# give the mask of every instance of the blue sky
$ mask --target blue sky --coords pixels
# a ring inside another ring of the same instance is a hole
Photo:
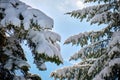
[[[86,21],[80,22],[80,20],[71,18],[69,15],[63,15],[67,12],[74,10],[80,9],[86,6],[86,5],[82,3],[82,0],[20,0],[22,1],[34,8],[36,8],[40,10],[52,18],[53,18],[54,22],[54,28],[53,30],[59,34],[60,34],[62,39],[60,43],[61,47],[61,53],[64,60],[64,61],[68,62],[70,56],[79,50],[79,46],[63,45],[64,42],[69,36],[77,34],[81,32],[83,32],[93,30],[98,30],[101,28],[96,25],[90,26],[89,23],[85,22]],[[56,65],[49,63],[47,65],[48,71],[55,70],[55,69],[60,67],[62,66],[57,67]],[[38,70],[34,70],[35,68],[35,66],[33,66],[31,70],[32,72],[40,74],[38,73],[40,72]],[[45,77],[47,73],[48,75],[50,74],[46,72],[46,73],[44,72],[42,73],[41,71],[40,75],[41,74]],[[49,77],[47,77],[42,80],[48,80],[47,78]],[[53,68],[48,65],[52,65],[54,66]],[[69,63],[65,63],[65,65],[69,65]],[[44,75],[43,75],[44,73],[46,74]]]

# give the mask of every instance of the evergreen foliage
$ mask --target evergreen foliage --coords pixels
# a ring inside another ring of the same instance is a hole
[[[53,20],[42,12],[40,10],[34,9],[22,2],[18,0],[0,0],[0,80],[5,80],[9,79],[10,80],[41,80],[40,76],[39,75],[30,73],[29,70],[30,66],[27,61],[26,55],[31,53],[25,53],[24,49],[22,46],[22,44],[26,44],[30,49],[32,54],[34,59],[34,62],[39,70],[46,70],[45,62],[50,61],[50,62],[54,62],[59,65],[60,64],[63,62],[62,59],[60,52],[60,47],[57,41],[60,41],[60,35],[54,32],[52,32],[53,24]],[[15,74],[18,70],[20,75]]]
[[[92,24],[98,24],[98,26],[102,24],[103,24],[107,25],[101,30],[97,31],[93,31],[81,33],[77,34],[78,35],[71,36],[65,41],[65,45],[66,44],[72,43],[72,45],[77,45],[81,46],[81,49],[72,56],[71,55],[70,60],[75,60],[79,59],[83,60],[79,63],[75,64],[72,66],[64,67],[55,71],[51,73],[51,76],[55,78],[56,79],[65,80],[63,79],[72,80],[120,80],[120,0],[84,0],[85,3],[95,3],[95,5],[83,8],[83,9],[72,11],[73,12],[68,12],[67,14],[72,16],[73,17],[81,20],[82,21],[84,19]]]

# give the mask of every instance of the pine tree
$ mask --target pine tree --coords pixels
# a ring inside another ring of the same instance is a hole
[[[104,24],[105,27],[102,29],[98,31],[93,31],[81,33],[77,34],[78,35],[71,36],[65,41],[65,45],[66,44],[72,43],[72,45],[77,45],[81,46],[80,50],[70,57],[70,60],[74,60],[81,59],[81,60],[79,63],[75,64],[72,66],[64,67],[55,71],[51,73],[51,77],[53,77],[56,79],[65,80],[63,79],[72,80],[120,80],[120,0],[84,0],[85,3],[94,3],[94,5],[92,6],[86,7],[82,9],[69,12],[66,14],[70,15],[75,18],[82,20],[86,20],[86,21],[91,23],[92,24],[98,24],[98,26],[102,24]]]
[[[45,14],[39,10],[33,8],[18,0],[0,0],[0,80],[5,80],[9,79],[10,80],[40,80],[42,79],[38,76],[40,75],[30,73],[29,70],[30,66],[27,60],[26,55],[29,53],[25,53],[24,49],[22,46],[22,44],[26,44],[30,49],[34,59],[34,62],[39,70],[46,70],[45,62],[49,61],[58,64],[58,65],[63,62],[60,52],[60,47],[58,43],[58,40],[59,42],[61,38],[60,35],[52,31],[53,25],[53,20]],[[21,75],[17,75],[16,73],[18,70]]]

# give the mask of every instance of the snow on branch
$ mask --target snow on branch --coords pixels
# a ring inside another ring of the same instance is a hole
[[[120,58],[117,58],[110,60],[108,66],[107,66],[101,71],[100,72],[98,75],[97,74],[93,80],[102,80],[106,77],[112,76],[111,75],[111,73],[114,66],[120,66]]]
[[[87,74],[90,76],[97,73],[100,68],[101,70],[101,66],[103,66],[107,63],[103,60],[108,59],[108,57],[106,57],[106,54],[103,54],[101,57],[97,58],[96,59],[92,65],[88,70]]]
[[[71,36],[66,40],[65,40],[64,44],[67,44],[72,43],[72,45],[77,45],[75,44],[79,45],[79,43],[82,47],[88,44],[90,39],[91,44],[92,43],[94,43],[98,41],[99,40],[107,38],[111,35],[112,31],[111,33],[112,26],[111,28],[112,24],[112,22],[110,25],[105,28],[104,28],[100,31],[93,31],[81,33],[77,34],[78,35]]]
[[[109,67],[117,65],[120,65],[120,58],[116,58],[114,59],[109,62]]]
[[[98,75],[97,74],[93,80],[99,80],[97,79],[101,80],[105,78],[105,77],[114,76],[110,74],[112,73],[114,72],[112,72],[114,68],[112,67],[116,66],[120,66],[120,57],[119,59],[120,50],[119,45],[120,47],[120,39],[119,41],[120,37],[120,31],[116,32],[114,32],[110,41],[109,42],[107,52],[108,57],[107,55],[106,57],[108,58],[105,58],[106,62],[103,67],[105,68],[101,71],[100,71]],[[100,63],[96,62],[98,63],[98,65],[94,64],[96,65],[92,65],[88,72],[89,73],[94,71],[90,69],[94,68],[93,69],[96,67],[98,67],[99,64],[99,67],[101,63],[103,65],[104,62]],[[100,59],[101,61],[103,60],[101,59]]]
[[[97,57],[102,55],[102,53],[107,51],[106,48],[106,47],[108,44],[109,39],[105,39],[105,40],[100,41],[89,45],[80,49],[80,51],[79,51],[72,56],[71,55],[70,60],[78,60],[76,59],[80,58],[84,60],[91,57],[91,56],[96,57]]]
[[[99,14],[109,10],[109,9],[113,7],[108,4],[102,4],[104,5],[92,6],[88,7],[78,10],[77,10],[70,12],[66,13],[69,14],[74,17],[77,18],[81,19],[81,21],[85,18],[87,18],[87,22],[88,21],[95,16],[96,13]]]
[[[62,37],[58,34],[54,32],[50,31],[44,31],[45,38],[48,40],[48,43],[50,39],[51,43],[54,43],[58,41],[60,42],[61,38]]]
[[[20,55],[18,52],[17,55],[11,57],[19,57],[24,60],[26,60],[25,54],[23,51],[25,49],[18,48],[21,47],[20,43],[25,40],[26,42],[27,40],[28,45],[31,49],[32,54],[33,52],[34,62],[41,71],[41,69],[45,70],[46,68],[44,63],[47,61],[54,62],[57,64],[63,63],[63,60],[60,52],[60,45],[57,43],[61,41],[61,39],[60,35],[52,31],[54,23],[52,18],[51,18],[41,11],[37,9],[35,9],[18,0],[0,0],[0,29],[4,29],[5,36],[7,34],[6,38],[7,37],[10,37],[11,44],[15,42],[13,41],[18,41],[15,43],[16,45],[11,46],[7,45],[11,48],[12,47],[12,50],[9,50],[5,48],[6,49],[5,54],[6,55],[10,56],[14,54],[11,53],[15,51],[17,52],[22,51],[20,52]],[[19,64],[18,62],[15,62],[18,67],[20,67],[24,65],[28,66],[26,63],[21,61],[22,63]],[[13,64],[10,62],[8,62],[8,64]],[[7,67],[10,69],[11,69],[11,67]],[[11,38],[15,37],[14,38],[14,39]],[[17,51],[16,50],[16,49],[19,50]],[[22,55],[21,57],[19,56]],[[17,48],[15,47],[17,46]],[[13,48],[14,46],[14,50]]]
[[[116,17],[119,21],[120,15],[120,13],[118,12],[114,13],[110,11],[107,11],[99,14],[97,14],[92,18],[91,23],[91,24],[96,23],[100,24],[104,23],[107,24],[113,21],[116,21]]]
[[[96,77],[92,79],[95,80],[104,80],[104,76],[105,77],[111,76],[110,75],[111,70],[110,67],[106,67],[96,76],[94,76]]]
[[[76,76],[72,76],[73,74],[77,76],[76,77],[80,74],[78,74],[80,69],[81,72],[83,70],[81,69],[86,69],[92,65],[89,63],[87,63],[83,65],[83,63],[85,63],[87,61],[79,63],[72,65],[74,66],[64,67],[53,72],[52,72],[50,76],[53,77],[54,76],[56,78],[62,79],[67,78],[74,79],[72,78],[76,79],[74,77]]]
[[[117,44],[120,45],[120,31],[116,31],[118,32],[114,32],[112,36],[112,38],[109,43],[109,47],[111,48]]]
[[[2,19],[0,24],[5,27],[11,24],[15,26],[19,27],[23,25],[25,30],[27,30],[31,28],[31,21],[32,19],[33,23],[38,25],[40,29],[41,28],[46,29],[46,28],[48,29],[52,29],[53,27],[53,19],[52,19],[39,10],[35,9],[33,9],[33,8],[18,0],[17,1],[11,0],[8,2],[8,3],[0,5],[1,8],[4,9],[4,15]],[[35,27],[36,29],[36,26],[32,26]]]
[[[116,32],[114,32],[112,36],[112,38],[109,42],[107,52],[108,50],[108,55],[112,57],[115,53],[118,54],[120,53],[120,47],[119,49],[120,45],[120,31]]]
[[[87,7],[79,10],[77,10],[70,12],[66,13],[69,14],[74,17],[80,19],[81,21],[86,18],[88,20],[86,21],[91,21],[91,24],[95,23],[93,24],[97,23],[100,24],[104,23],[108,23],[115,20],[114,18],[119,18],[120,14],[119,16],[120,7],[118,6],[119,4],[119,1],[116,2],[112,2],[110,5],[109,3],[97,5],[96,7],[96,5],[94,6]],[[112,10],[117,10],[116,13],[111,13],[114,11]],[[116,4],[117,2],[118,4]],[[117,7],[114,7],[115,6]],[[112,9],[113,8],[115,9]]]
[[[58,57],[58,58],[60,62],[63,62],[63,60],[60,54],[60,48],[56,43],[56,41],[60,41],[60,36],[58,34],[48,31],[38,31],[30,30],[28,33],[28,37],[27,38],[31,40],[33,44],[34,43],[36,45],[34,50],[32,51],[41,55],[42,54],[49,57],[50,58]]]
[[[91,32],[86,32],[84,33],[80,33],[77,35],[72,36],[67,39],[68,40],[65,40],[64,44],[67,44],[72,43],[72,45],[81,43],[81,46],[83,41],[84,43],[82,44],[87,44],[87,40],[89,35]]]
[[[100,3],[104,2],[106,3],[109,2],[107,1],[112,2],[112,0],[108,1],[110,0],[84,0],[85,3],[96,2]]]

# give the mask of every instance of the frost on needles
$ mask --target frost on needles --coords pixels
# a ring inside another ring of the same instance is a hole
[[[54,62],[57,64],[59,64],[63,62],[63,60],[60,53],[60,47],[58,43],[59,40],[59,43],[61,39],[60,35],[52,31],[53,27],[53,19],[52,19],[42,12],[40,10],[36,9],[33,8],[18,0],[0,0],[0,80],[8,80],[6,79],[19,80],[40,80],[40,78],[38,75],[32,74],[28,72],[30,67],[30,66],[27,62],[26,56],[25,56],[24,48],[22,48],[21,43],[27,42],[27,45],[30,49],[32,53],[34,59],[34,63],[37,65],[38,69],[42,70],[46,70],[45,62],[47,61]],[[15,70],[19,70],[23,75],[18,76],[15,72],[17,71]],[[29,54],[31,53],[27,53],[26,55]]]
[[[51,77],[54,77],[54,79],[58,79],[62,80],[66,79],[67,80],[120,80],[120,0],[82,0],[86,3],[90,3],[91,4],[95,2],[95,4],[91,6],[86,7],[82,9],[69,12],[67,14],[72,16],[73,17],[81,20],[82,21],[84,19],[92,24],[98,24],[98,26],[102,24],[105,24],[103,29],[102,29],[98,31],[92,31],[76,34],[78,35],[70,36],[67,40],[66,39],[64,44],[68,44],[72,43],[72,45],[76,45],[81,46],[80,50],[70,57],[70,60],[76,60],[81,59],[82,61],[73,65],[73,66],[64,67],[55,71],[51,73]]]

